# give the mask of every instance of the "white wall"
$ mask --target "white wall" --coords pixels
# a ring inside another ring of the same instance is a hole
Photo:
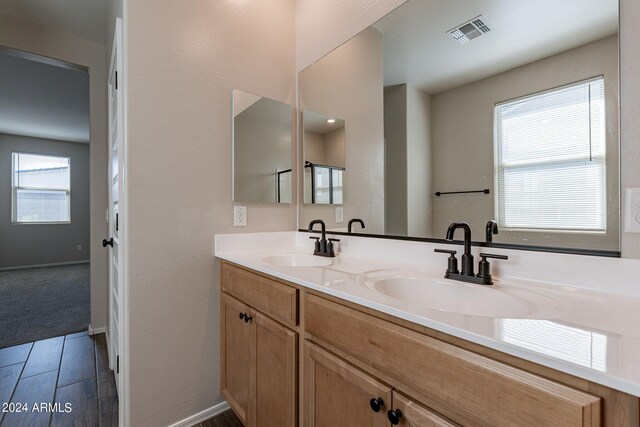
[[[107,237],[107,226],[104,219],[107,206],[107,163],[106,92],[105,49],[104,45],[68,34],[47,29],[4,15],[0,15],[0,45],[27,51],[84,66],[89,69],[90,83],[89,95],[90,99],[90,162],[91,172],[90,219],[91,305],[91,327],[96,328],[106,327],[108,306],[107,253],[101,245],[102,239]]]
[[[88,144],[0,134],[0,268],[57,263],[89,261],[89,159],[90,153]],[[12,224],[12,178],[12,152],[21,152],[70,157],[70,215],[70,224]],[[82,249],[78,252],[77,245],[81,245]]]
[[[232,91],[236,88],[290,104],[294,102],[295,79],[294,46],[294,0],[249,1],[179,2],[164,0],[139,0],[125,3],[125,29],[127,48],[125,84],[128,88],[128,150],[129,250],[127,259],[129,296],[130,420],[132,426],[167,425],[206,409],[222,401],[219,384],[219,270],[213,256],[213,236],[218,233],[293,230],[296,225],[296,197],[292,205],[248,204],[248,228],[233,228],[233,204],[231,200],[231,155]]]

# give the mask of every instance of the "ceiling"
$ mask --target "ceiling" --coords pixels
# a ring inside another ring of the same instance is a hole
[[[409,83],[429,93],[434,94],[502,72],[585,44],[617,33],[618,23],[618,0],[458,0],[454,1],[436,0],[410,0],[374,25],[383,35],[384,63],[384,86],[405,83]],[[492,30],[464,45],[459,44],[447,31],[479,15]]]
[[[89,77],[87,72],[18,57],[1,51],[0,59],[0,133],[85,143],[89,143]]]
[[[72,34],[79,37],[98,42],[104,43],[106,34],[108,10],[109,4],[108,0],[0,0],[0,13],[17,18],[44,27]]]
[[[323,114],[307,110],[304,110],[302,119],[305,132],[312,132],[323,135],[344,127],[345,123],[343,119],[327,116]],[[328,123],[327,119],[335,119],[335,123]]]

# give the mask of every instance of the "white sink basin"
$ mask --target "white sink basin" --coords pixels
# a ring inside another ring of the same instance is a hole
[[[281,255],[275,255],[264,258],[263,262],[274,266],[297,267],[324,267],[333,264],[333,258],[312,255],[294,254],[283,254]]]
[[[435,310],[475,316],[502,318],[519,318],[548,317],[558,313],[562,308],[562,304],[556,299],[518,287],[508,287],[497,284],[489,286],[466,283],[447,279],[425,270],[381,270],[358,275],[358,282],[377,292],[394,299]]]

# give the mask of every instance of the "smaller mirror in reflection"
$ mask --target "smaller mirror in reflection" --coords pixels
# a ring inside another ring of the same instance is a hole
[[[344,204],[345,156],[345,120],[336,117],[311,111],[303,111],[302,116],[303,138],[304,172],[304,202],[308,204]]]
[[[292,108],[287,104],[239,90],[233,90],[233,201],[243,202],[292,203],[292,171],[291,167],[292,149]]]

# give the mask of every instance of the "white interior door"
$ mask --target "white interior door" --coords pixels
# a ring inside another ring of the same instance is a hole
[[[109,194],[108,217],[110,238],[102,243],[109,248],[109,331],[108,335],[110,368],[114,371],[118,391],[120,391],[120,351],[122,347],[123,303],[123,266],[124,262],[123,249],[123,231],[122,202],[124,193],[123,180],[123,133],[122,129],[123,103],[121,92],[121,84],[122,44],[122,29],[121,20],[117,19],[108,80],[109,116],[109,158],[108,162]]]

